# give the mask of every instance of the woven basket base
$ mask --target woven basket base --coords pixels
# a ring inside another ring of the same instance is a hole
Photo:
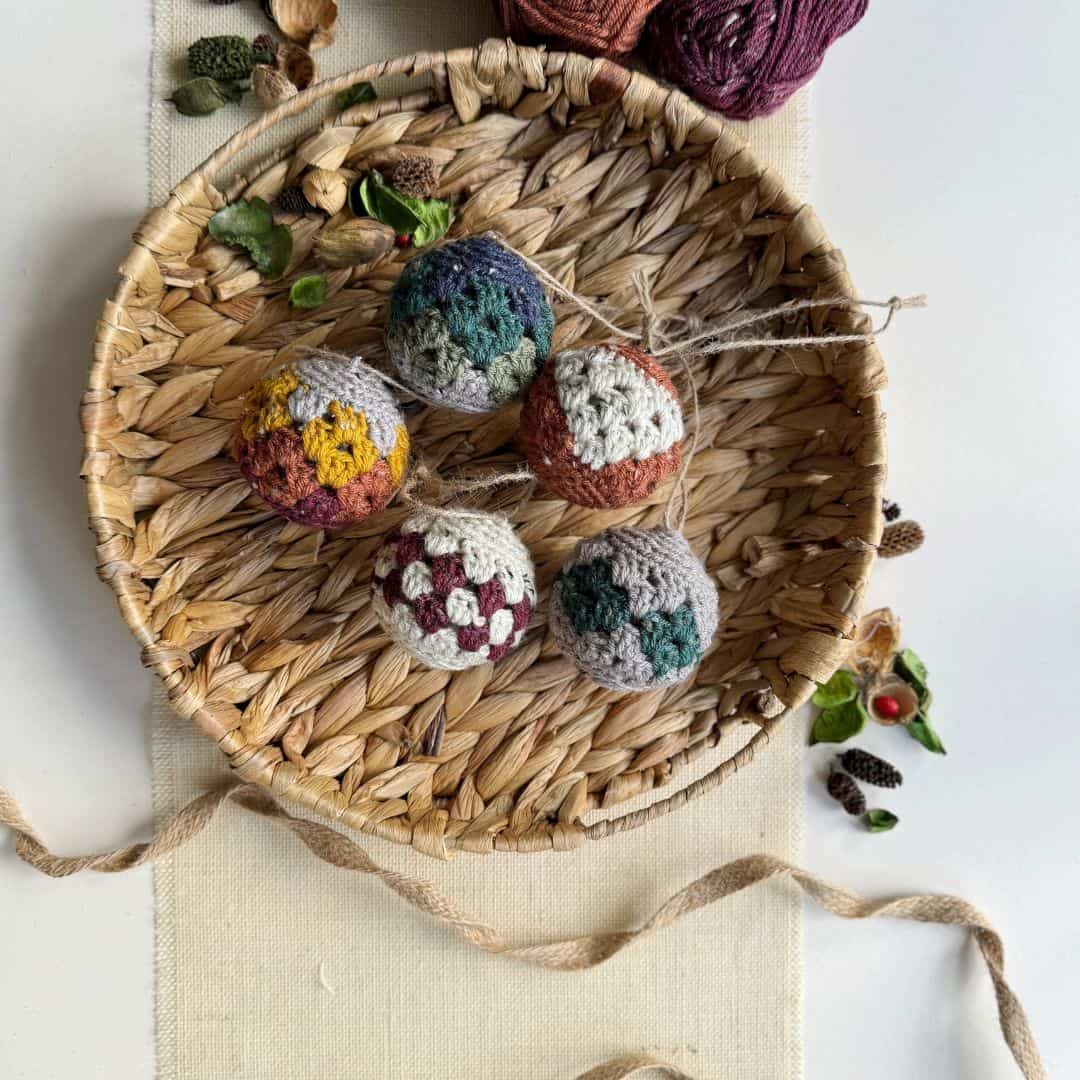
[[[488,41],[481,47],[378,64],[311,89],[239,133],[144,218],[101,319],[83,412],[86,484],[101,576],[112,586],[147,663],[164,679],[172,705],[214,739],[239,773],[328,816],[428,852],[563,849],[639,825],[709,790],[751,760],[777,722],[835,670],[843,655],[880,536],[886,444],[877,393],[885,383],[877,349],[863,342],[729,352],[691,362],[699,405],[699,447],[689,470],[690,505],[684,533],[718,582],[723,623],[692,682],[639,696],[601,690],[561,657],[545,630],[546,596],[556,571],[579,539],[613,525],[659,525],[671,492],[667,483],[646,503],[617,511],[584,511],[542,492],[511,515],[536,561],[542,600],[523,646],[499,663],[456,673],[426,669],[380,633],[369,604],[370,556],[382,535],[403,518],[401,507],[332,535],[283,522],[252,494],[227,452],[243,392],[265,373],[316,346],[360,354],[381,365],[385,300],[405,258],[399,252],[369,267],[329,271],[329,300],[313,313],[288,308],[289,283],[310,270],[317,215],[289,217],[296,250],[285,278],[263,282],[242,256],[208,240],[205,224],[216,209],[242,194],[272,199],[307,167],[388,168],[404,154],[426,152],[441,167],[440,193],[457,203],[453,236],[494,229],[578,293],[617,312],[628,332],[643,330],[634,274],[647,276],[656,310],[710,318],[799,299],[854,297],[843,261],[814,217],[723,123],[679,94],[609,62]],[[478,418],[410,404],[409,423],[418,452],[436,469],[502,470],[518,464],[516,408]],[[227,173],[233,157],[277,123],[357,80],[423,71],[433,86],[347,110],[244,177]],[[839,304],[787,319],[778,332],[823,335],[865,332],[868,318],[855,306]],[[718,758],[706,776],[643,810],[621,816],[596,813],[665,784],[685,762],[705,752]],[[555,349],[601,341],[609,335],[576,306],[557,299]],[[478,505],[506,509],[513,496],[478,499]]]

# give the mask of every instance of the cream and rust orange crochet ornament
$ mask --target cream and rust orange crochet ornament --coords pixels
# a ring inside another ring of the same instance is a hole
[[[619,508],[645,499],[661,482],[678,471],[682,459],[683,417],[678,393],[666,371],[651,355],[632,345],[616,344],[564,350],[551,358],[529,390],[521,413],[520,436],[529,466],[547,489],[573,503],[590,508]]]
[[[313,356],[294,363],[265,378],[248,392],[233,451],[242,472],[254,488],[276,511],[293,522],[325,528],[341,528],[382,510],[400,485],[408,465],[409,437],[401,411],[386,384],[361,359]]]

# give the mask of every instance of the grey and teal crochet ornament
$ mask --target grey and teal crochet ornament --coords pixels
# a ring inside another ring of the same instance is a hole
[[[481,236],[458,240],[415,256],[405,267],[391,294],[386,333],[387,348],[403,381],[423,399],[457,410],[476,413],[492,412],[523,395],[548,357],[555,319],[539,281],[522,259],[491,237]]]
[[[612,528],[581,541],[555,580],[550,601],[549,624],[559,645],[578,667],[600,685],[613,690],[642,691],[684,682],[708,649],[718,624],[718,598],[714,582],[683,536],[671,529]]]

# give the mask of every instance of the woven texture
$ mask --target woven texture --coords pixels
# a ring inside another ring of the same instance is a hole
[[[425,668],[381,631],[370,604],[370,555],[409,510],[396,507],[331,535],[280,521],[223,453],[251,385],[304,346],[325,346],[381,361],[386,300],[405,264],[397,251],[368,270],[330,272],[327,304],[300,320],[282,302],[291,274],[303,272],[319,219],[294,222],[294,263],[281,282],[251,282],[245,256],[207,266],[205,224],[217,206],[240,194],[271,198],[306,166],[325,167],[328,155],[358,171],[386,164],[405,144],[441,157],[441,191],[458,196],[457,235],[496,229],[594,302],[607,303],[637,333],[644,322],[632,277],[651,277],[654,304],[705,319],[786,299],[851,295],[843,264],[811,212],[750,154],[742,140],[682,96],[607,62],[521,49],[493,40],[480,49],[412,57],[351,73],[298,97],[226,145],[142,222],[115,298],[104,311],[84,409],[87,486],[101,569],[178,712],[200,725],[243,774],[325,814],[428,852],[564,849],[644,824],[715,787],[751,761],[785,710],[800,705],[842,657],[880,536],[885,437],[876,392],[885,381],[878,351],[864,341],[695,357],[686,368],[698,387],[698,450],[687,476],[686,537],[720,588],[722,624],[693,680],[637,699],[612,695],[578,672],[542,627],[551,582],[576,541],[608,525],[651,527],[661,521],[673,478],[613,520],[550,497],[484,496],[488,508],[507,506],[537,565],[538,617],[519,648],[499,662],[454,674]],[[359,78],[429,68],[435,87],[348,110],[335,125],[274,153],[266,167],[230,180],[229,164],[263,130]],[[475,423],[416,403],[409,406],[412,441],[433,467],[499,471],[516,460],[517,410],[507,407]],[[638,813],[599,819],[596,812],[666,784],[693,758],[711,751],[713,770],[702,780]],[[847,304],[800,311],[786,321],[822,335],[865,330],[867,317]],[[586,347],[611,335],[570,303],[560,302],[552,348]],[[421,738],[441,711],[447,728],[438,754],[423,754]],[[784,542],[786,558],[759,560],[761,536]]]
[[[680,1062],[690,1074],[744,1080],[796,1080],[800,1072],[800,902],[791,890],[769,888],[682,924],[676,941],[656,936],[593,974],[538,977],[533,969],[470,953],[424,920],[408,915],[396,899],[319,863],[275,831],[238,815],[155,868],[159,1080],[227,1080],[263,1074],[306,1080],[353,1069],[374,1077],[407,1075],[432,1080],[467,1074],[483,1080],[565,1080],[610,1057],[644,1046]],[[730,856],[762,849],[799,860],[801,735],[795,723],[774,730],[768,752],[739,781],[650,827],[569,856],[436,863],[405,848],[380,845],[380,859],[400,870],[423,876],[520,940],[621,928],[647,915],[676,887]],[[402,17],[399,3],[373,3],[349,12],[348,35],[318,57],[324,71],[342,70],[345,53],[355,64],[425,48],[472,43],[494,29],[486,0],[456,5],[424,0]],[[195,727],[177,718],[163,691],[154,704],[155,805],[162,818],[222,776],[225,758]],[[151,189],[160,203],[170,185],[227,138],[240,121],[226,110],[195,125],[155,103]],[[254,4],[210,10],[196,0],[157,0],[156,103],[169,93],[169,58],[228,18],[230,28],[254,34],[263,24]],[[806,154],[808,101],[804,94],[774,118],[752,128],[753,146],[800,188]],[[462,1025],[444,1003],[459,999],[467,987],[470,1023]],[[739,942],[719,966],[714,958],[724,942]],[[708,768],[704,759],[686,766],[691,778]],[[389,987],[388,995],[371,995],[370,986]],[[286,121],[295,131],[308,121]],[[268,979],[266,957],[276,958]]]

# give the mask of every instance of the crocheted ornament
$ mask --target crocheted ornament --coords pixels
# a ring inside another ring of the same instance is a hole
[[[423,398],[465,412],[491,412],[521,395],[535,377],[549,351],[555,319],[540,284],[521,258],[493,239],[481,236],[458,240],[414,257],[406,266],[392,292],[386,332],[387,346],[403,380]]]
[[[520,643],[536,602],[535,575],[531,557],[505,517],[488,513],[421,508],[410,515],[399,528],[386,536],[375,555],[372,589],[372,607],[385,630],[418,658],[433,668],[458,670],[499,659]]]
[[[683,682],[708,648],[718,624],[718,600],[715,585],[683,536],[669,529],[612,528],[582,541],[555,580],[551,596],[549,617],[551,629],[562,650],[598,684],[609,689],[639,691]]]
[[[653,357],[629,345],[603,345],[561,351],[545,367],[528,392],[521,416],[520,434],[528,464],[547,488],[576,505],[598,508],[618,508],[646,498],[662,480],[679,470],[683,421],[678,394],[669,376]]]
[[[248,392],[233,451],[242,472],[258,493],[277,511],[293,522],[328,528],[344,527],[383,509],[401,482],[408,462],[409,437],[398,405],[382,380],[361,359],[341,360],[318,357],[301,360],[267,377]]]

